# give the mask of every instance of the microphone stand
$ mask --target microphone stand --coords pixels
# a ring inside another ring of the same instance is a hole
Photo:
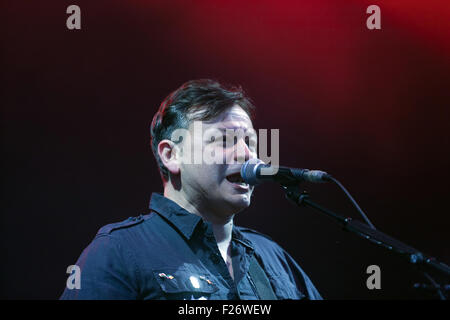
[[[400,241],[389,236],[377,230],[373,229],[366,224],[348,217],[344,217],[337,214],[328,209],[323,207],[312,201],[306,191],[301,192],[298,184],[286,184],[282,186],[286,193],[286,197],[299,206],[306,206],[317,210],[325,214],[340,224],[344,230],[349,231],[363,238],[400,255],[405,258],[412,264],[421,268],[431,269],[440,273],[450,278],[450,267],[432,257],[427,256],[418,250],[405,244]],[[440,286],[430,279],[433,285],[433,289],[437,290],[441,300],[445,300],[445,296],[441,290],[443,287],[446,288],[447,286]],[[424,273],[429,280],[430,276]],[[416,284],[415,287],[422,286]]]

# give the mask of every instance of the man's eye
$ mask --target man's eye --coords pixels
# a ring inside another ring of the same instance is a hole
[[[236,136],[234,137],[233,138],[233,142],[231,142],[231,137],[223,136],[222,143],[223,141],[223,147],[227,147],[227,144],[235,145],[236,144],[238,140]]]
[[[222,138],[223,143],[223,147],[226,147],[227,142],[227,138],[228,137],[224,136]]]

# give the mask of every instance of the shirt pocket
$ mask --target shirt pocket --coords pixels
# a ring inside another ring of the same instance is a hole
[[[162,292],[165,299],[176,300],[205,300],[210,299],[213,294],[220,289],[211,281],[209,276],[196,268],[178,267],[180,268],[168,268],[153,270],[153,274]]]

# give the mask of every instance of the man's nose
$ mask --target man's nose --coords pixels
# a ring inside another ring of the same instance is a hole
[[[243,163],[247,161],[252,158],[256,158],[256,154],[250,150],[248,145],[247,144],[244,140],[245,139],[239,139],[236,145],[235,144],[234,160],[238,163]]]

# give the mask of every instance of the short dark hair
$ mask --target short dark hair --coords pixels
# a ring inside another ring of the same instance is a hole
[[[161,104],[152,121],[150,130],[151,134],[151,146],[159,168],[161,175],[164,180],[168,180],[169,172],[162,162],[158,153],[158,146],[159,142],[165,139],[170,139],[174,130],[181,128],[187,129],[191,120],[207,121],[213,119],[237,103],[249,116],[253,122],[255,108],[253,103],[240,86],[226,86],[214,80],[208,79],[200,79],[186,82],[166,97]]]

